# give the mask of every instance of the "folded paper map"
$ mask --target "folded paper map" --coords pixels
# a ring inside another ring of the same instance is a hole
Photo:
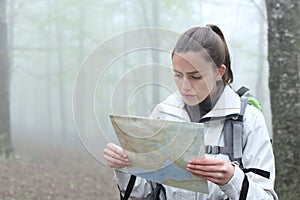
[[[204,157],[204,136],[203,125],[197,123],[193,123],[174,121],[169,121],[139,117],[135,117],[115,115],[110,115],[111,121],[121,146],[128,156],[132,164],[127,170],[131,174],[159,183],[197,192],[208,193],[208,188],[207,181],[194,175],[186,170],[187,164],[191,158]]]

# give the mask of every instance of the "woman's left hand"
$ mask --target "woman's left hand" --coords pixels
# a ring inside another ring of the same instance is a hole
[[[231,179],[234,173],[234,166],[230,163],[227,162],[222,159],[216,158],[197,158],[190,160],[190,161],[187,166],[187,170],[194,174],[194,175],[199,176],[218,185],[223,185],[229,182]]]

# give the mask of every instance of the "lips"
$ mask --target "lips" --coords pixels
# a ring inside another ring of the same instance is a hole
[[[181,95],[185,98],[193,98],[197,96],[195,95],[183,94]]]

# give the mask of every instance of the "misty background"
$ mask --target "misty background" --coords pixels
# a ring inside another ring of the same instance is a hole
[[[11,112],[12,142],[14,146],[22,144],[65,146],[84,146],[93,156],[100,158],[105,144],[109,141],[114,141],[112,127],[109,121],[108,114],[129,114],[147,117],[155,105],[166,98],[175,89],[171,67],[171,55],[169,51],[148,49],[143,49],[125,53],[121,56],[113,59],[109,65],[101,66],[101,58],[99,58],[99,70],[94,79],[84,74],[83,67],[87,67],[91,55],[104,44],[107,44],[127,32],[148,27],[156,27],[173,32],[171,43],[176,41],[176,37],[191,27],[209,24],[217,24],[223,32],[227,41],[231,55],[234,77],[233,88],[237,89],[241,86],[247,86],[261,103],[269,131],[272,136],[270,102],[268,84],[267,42],[267,24],[264,1],[258,0],[241,0],[223,1],[219,0],[205,1],[193,0],[189,1],[169,0],[160,1],[130,0],[119,1],[113,0],[91,0],[85,1],[79,0],[47,1],[29,0],[25,1],[9,0],[8,5],[9,39],[11,71]],[[98,126],[91,126],[88,121],[97,119]],[[126,47],[130,41],[125,39],[119,43]],[[112,57],[108,48],[103,58]],[[79,76],[83,79],[79,80],[84,84],[77,85]],[[92,91],[93,97],[87,96],[88,91]],[[159,84],[146,84],[151,81]],[[93,102],[86,99],[93,98]]]
[[[241,86],[247,86],[261,103],[270,134],[273,139],[273,146],[276,163],[276,190],[281,199],[299,199],[299,152],[299,95],[300,9],[299,0],[284,1],[280,0],[233,0],[229,1],[213,0],[184,1],[158,0],[100,0],[50,0],[0,0],[0,55],[1,59],[0,86],[1,99],[0,104],[0,196],[6,199],[100,199],[119,199],[119,194],[113,175],[113,170],[103,164],[103,149],[107,142],[117,142],[109,118],[109,114],[125,114],[141,116],[148,116],[156,104],[162,101],[176,89],[173,79],[171,59],[171,52],[180,34],[194,26],[204,26],[210,23],[218,25],[224,33],[230,50],[234,75],[233,89],[237,89]],[[271,105],[273,116],[271,116],[269,93],[271,97]]]

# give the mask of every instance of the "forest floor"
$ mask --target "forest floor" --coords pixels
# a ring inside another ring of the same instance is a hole
[[[102,165],[90,156],[82,149],[72,150],[67,150],[52,146],[37,146],[26,144],[15,146],[15,157],[8,159],[0,159],[0,200],[70,200],[114,200],[118,199],[118,192],[113,177],[113,171]]]

